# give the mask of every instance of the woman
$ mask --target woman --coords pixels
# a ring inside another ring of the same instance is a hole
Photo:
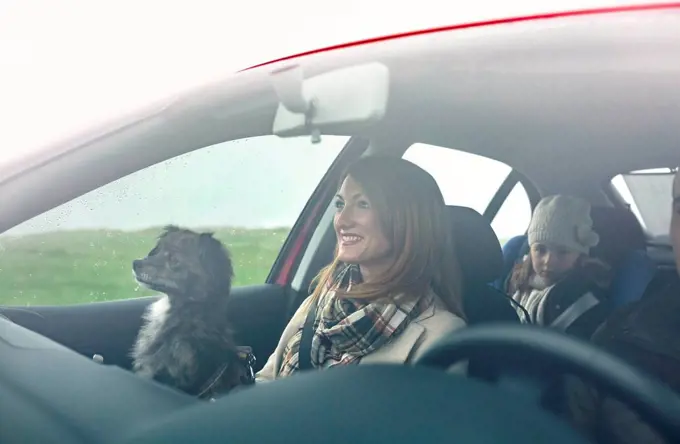
[[[589,257],[589,250],[599,242],[599,236],[594,232],[589,203],[581,198],[563,195],[554,195],[542,199],[535,209],[528,231],[530,251],[523,261],[514,268],[508,287],[508,294],[526,310],[518,310],[523,322],[552,327],[587,339],[605,319],[610,309],[607,299],[609,283],[611,279],[610,267],[598,260]]]
[[[465,325],[460,296],[460,268],[454,254],[446,220],[444,200],[436,182],[427,172],[402,158],[366,157],[351,165],[346,173],[336,196],[334,224],[337,240],[334,260],[315,278],[315,290],[301,305],[285,329],[276,349],[256,377],[257,381],[265,381],[288,376],[306,368],[318,369],[336,366],[370,363],[408,363],[439,338]]]

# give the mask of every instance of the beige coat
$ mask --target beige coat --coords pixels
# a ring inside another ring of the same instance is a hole
[[[382,363],[405,364],[411,362],[418,357],[437,340],[458,329],[466,326],[465,321],[447,310],[440,298],[435,298],[435,303],[409,324],[400,335],[384,346],[370,354],[363,357],[360,361],[360,365]],[[277,378],[285,347],[293,335],[303,326],[307,312],[305,308],[309,305],[305,301],[293,316],[284,331],[276,348],[256,377],[257,382],[271,381]],[[465,373],[466,365],[455,365],[448,371]]]

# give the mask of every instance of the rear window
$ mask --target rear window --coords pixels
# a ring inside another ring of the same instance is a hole
[[[642,225],[649,234],[660,241],[667,241],[672,209],[672,186],[675,170],[670,168],[635,171],[617,176],[613,179],[612,183],[629,205],[640,221]]]

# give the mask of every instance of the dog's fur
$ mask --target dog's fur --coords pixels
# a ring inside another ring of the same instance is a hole
[[[234,273],[229,252],[211,233],[200,233],[169,225],[160,236],[156,245],[145,258],[133,261],[133,273],[139,283],[164,295],[148,308],[144,316],[144,322],[132,351],[133,369],[140,376],[151,378],[191,394],[202,397],[205,386],[224,365],[225,370],[210,389],[211,394],[228,391],[241,383],[244,369],[231,333],[227,316],[227,305]]]

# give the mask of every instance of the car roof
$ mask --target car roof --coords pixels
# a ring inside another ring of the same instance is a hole
[[[426,28],[357,40],[323,47],[296,53],[259,63],[240,70],[245,71],[307,56],[327,52],[403,38],[435,33],[465,29],[500,25],[528,21],[556,19],[575,16],[609,14],[615,13],[670,9],[680,8],[680,3],[676,2],[645,3],[582,9],[565,10],[543,13],[505,17]]]

